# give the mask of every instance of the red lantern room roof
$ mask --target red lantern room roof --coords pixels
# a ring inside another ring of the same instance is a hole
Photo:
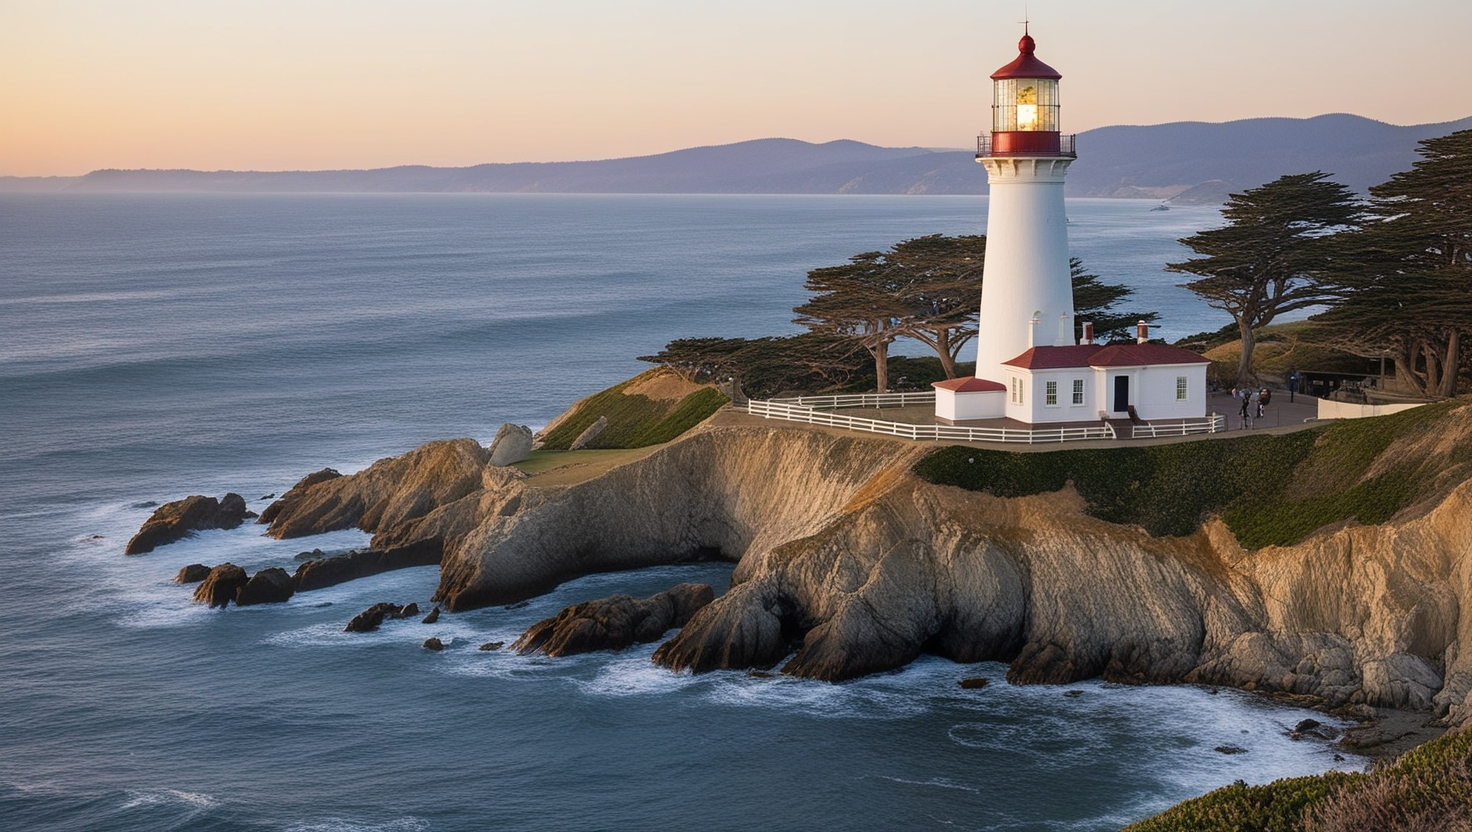
[[[998,70],[989,77],[994,80],[999,80],[1019,78],[1042,79],[1061,79],[1061,74],[1035,57],[1035,41],[1025,33],[1019,43],[1019,55],[1015,60]]]

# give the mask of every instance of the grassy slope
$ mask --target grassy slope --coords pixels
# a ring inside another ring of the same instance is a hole
[[[693,392],[676,402],[653,399],[642,395],[625,393],[627,389],[659,370],[652,370],[580,401],[542,437],[542,448],[549,450],[567,450],[576,439],[601,416],[608,418],[608,426],[589,447],[602,449],[639,448],[671,441],[714,413],[730,400],[713,388],[705,387]]]
[[[1347,520],[1376,525],[1430,494],[1452,474],[1472,463],[1472,448],[1435,455],[1410,455],[1391,461],[1378,459],[1394,439],[1432,434],[1451,411],[1468,402],[1460,400],[1419,408],[1391,416],[1333,423],[1323,428],[1280,436],[1261,435],[1165,445],[1071,450],[1025,454],[954,447],[937,450],[916,464],[916,472],[928,481],[1011,497],[1057,491],[1070,481],[1087,501],[1089,513],[1107,521],[1141,526],[1154,535],[1177,536],[1192,534],[1209,515],[1218,514],[1247,548],[1297,543],[1317,529]]]

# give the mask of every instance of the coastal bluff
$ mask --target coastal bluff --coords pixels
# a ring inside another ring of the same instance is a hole
[[[1472,722],[1472,483],[1462,449],[1472,447],[1472,405],[1461,400],[1387,440],[1360,462],[1366,478],[1414,458],[1443,472],[1422,495],[1380,523],[1336,522],[1311,531],[1296,543],[1245,548],[1220,515],[1210,515],[1187,535],[1156,535],[1139,526],[1100,520],[1072,482],[1046,493],[1007,497],[928,482],[914,468],[935,446],[762,421],[728,412],[641,457],[581,481],[549,480],[489,464],[488,452],[471,439],[436,442],[349,476],[307,478],[264,513],[274,537],[295,537],[354,525],[374,534],[374,549],[434,545],[443,552],[436,600],[452,611],[520,601],[588,573],[715,558],[736,562],[730,591],[702,608],[654,656],[671,669],[776,668],[790,675],[836,681],[896,668],[927,652],[966,662],[1009,662],[1008,680],[1020,683],[1062,683],[1099,676],[1122,682],[1192,682],[1304,696],[1329,706],[1385,706],[1433,712],[1451,725]]]

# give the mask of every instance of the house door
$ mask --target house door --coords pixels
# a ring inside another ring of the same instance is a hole
[[[1122,375],[1114,378],[1113,412],[1126,412],[1129,404],[1129,377]]]

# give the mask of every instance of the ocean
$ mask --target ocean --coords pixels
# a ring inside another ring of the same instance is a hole
[[[503,421],[540,427],[572,401],[648,368],[636,359],[679,337],[788,334],[806,271],[922,234],[983,232],[985,197],[454,195],[0,195],[0,574],[0,828],[22,830],[366,830],[940,829],[1109,830],[1220,785],[1363,766],[1356,757],[1337,764],[1325,744],[1287,738],[1287,729],[1308,714],[1235,691],[1081,683],[1058,687],[1009,687],[1002,664],[959,665],[929,656],[897,672],[837,685],[732,672],[674,675],[649,662],[654,646],[556,660],[477,650],[573,603],[619,592],[649,594],[686,580],[728,585],[730,564],[674,566],[576,579],[523,607],[391,622],[369,636],[341,632],[350,617],[378,600],[427,605],[437,581],[433,567],[398,571],[250,609],[202,610],[171,577],[189,562],[291,567],[298,551],[363,546],[367,535],[351,531],[292,541],[268,540],[256,525],[207,533],[135,558],[121,550],[156,504],[194,494],[242,493],[257,512],[306,473],[330,466],[348,473],[432,439],[466,436],[488,441]],[[1132,308],[1161,311],[1161,334],[1171,339],[1226,324],[1160,268],[1188,254],[1174,240],[1220,221],[1214,208],[1152,212],[1142,201],[1075,200],[1068,203],[1072,252],[1107,280],[1136,287]],[[994,684],[963,691],[957,681],[980,674]],[[441,654],[419,648],[432,635],[449,645]]]

